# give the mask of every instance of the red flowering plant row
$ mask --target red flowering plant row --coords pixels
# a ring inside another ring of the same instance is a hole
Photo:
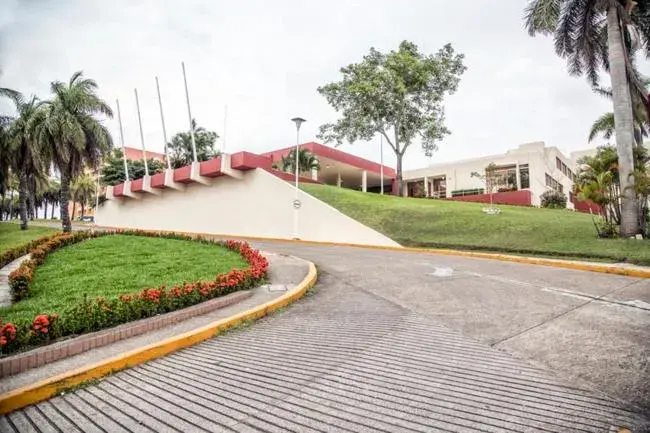
[[[40,314],[29,323],[0,323],[0,354],[6,355],[27,348],[48,343],[57,338],[92,332],[124,323],[173,311],[240,290],[248,289],[257,286],[266,279],[268,268],[268,260],[245,242],[227,241],[220,244],[229,249],[238,252],[250,265],[244,270],[234,269],[227,273],[217,275],[214,280],[189,282],[171,287],[164,286],[143,289],[137,293],[121,295],[113,298],[86,298],[62,311],[60,315],[54,314]],[[31,249],[32,259],[11,274],[12,288],[15,297],[17,288],[23,292],[22,296],[29,296],[29,287],[34,269],[41,263],[49,253],[63,246],[93,237],[115,234],[135,235],[199,241],[207,243],[212,241],[200,237],[194,238],[182,234],[136,231],[114,231],[110,232],[80,232],[72,234],[63,234],[48,238],[41,244]]]

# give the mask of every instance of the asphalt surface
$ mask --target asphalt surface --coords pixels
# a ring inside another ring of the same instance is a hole
[[[650,397],[650,281],[624,277],[521,264],[427,254],[273,243],[256,243],[263,250],[290,253],[317,263],[320,280],[312,294],[277,315],[172,355],[114,375],[89,386],[0,418],[0,431],[105,431],[176,431],[301,432],[305,431],[454,432],[613,432],[624,426],[636,432],[649,431]]]

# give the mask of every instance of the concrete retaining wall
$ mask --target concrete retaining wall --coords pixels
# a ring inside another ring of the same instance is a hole
[[[238,236],[264,237],[290,239],[294,237],[294,210],[292,203],[295,197],[295,190],[291,184],[274,176],[263,169],[257,168],[243,173],[242,179],[225,176],[215,177],[209,186],[191,182],[184,191],[165,189],[158,196],[147,193],[139,193],[137,198],[114,198],[107,201],[99,208],[96,221],[98,225],[127,228],[210,233]],[[298,238],[311,241],[350,243],[370,245],[398,246],[393,240],[343,214],[334,208],[300,190],[299,195],[302,205],[299,211]]]

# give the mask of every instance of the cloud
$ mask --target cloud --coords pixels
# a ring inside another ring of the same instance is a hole
[[[67,80],[74,71],[81,70],[100,84],[100,93],[112,106],[119,97],[127,145],[140,146],[133,89],[138,87],[147,149],[162,150],[163,141],[153,77],[160,77],[168,134],[187,128],[188,121],[180,63],[186,61],[193,116],[204,126],[224,135],[224,105],[228,105],[226,145],[229,150],[263,151],[294,143],[296,133],[289,118],[299,115],[309,120],[301,130],[303,140],[314,140],[319,125],[336,119],[336,114],[316,91],[318,86],[338,78],[339,67],[360,60],[372,45],[382,50],[394,49],[405,38],[413,41],[426,51],[433,52],[448,41],[465,54],[468,68],[457,93],[447,99],[447,124],[453,133],[440,144],[440,151],[429,161],[415,145],[407,155],[405,166],[413,169],[424,164],[502,152],[523,142],[541,140],[568,151],[588,147],[586,137],[591,121],[612,107],[608,101],[592,94],[585,80],[568,76],[565,63],[554,55],[551,38],[530,38],[523,29],[521,0],[474,0],[470,9],[462,2],[443,1],[335,0],[329,2],[190,0],[116,0],[109,2],[91,2],[79,0],[2,0],[4,10],[0,18],[0,66],[4,71],[1,84],[46,98],[51,80]],[[378,142],[346,145],[343,149],[378,161]],[[107,123],[119,143],[117,120]],[[394,161],[387,150],[386,162]]]

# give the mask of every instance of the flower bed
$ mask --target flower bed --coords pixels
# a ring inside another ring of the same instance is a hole
[[[249,263],[249,267],[243,270],[235,269],[227,273],[217,275],[215,279],[210,281],[197,281],[169,287],[164,286],[142,289],[139,293],[126,294],[108,299],[104,298],[86,299],[70,306],[58,314],[39,314],[30,322],[0,324],[0,354],[6,355],[26,348],[49,343],[54,339],[91,332],[128,322],[184,308],[206,300],[253,287],[265,280],[268,268],[268,261],[259,252],[243,242],[227,241],[220,244],[229,249],[237,252]],[[42,263],[49,254],[63,247],[88,239],[115,234],[140,236],[159,237],[208,243],[212,241],[203,238],[171,233],[159,233],[119,230],[121,231],[95,232],[89,231],[59,234],[32,242],[28,251],[21,247],[6,252],[8,257],[21,256],[31,252],[31,259],[26,261],[9,276],[13,299],[18,300],[29,296],[29,287],[36,267]]]

